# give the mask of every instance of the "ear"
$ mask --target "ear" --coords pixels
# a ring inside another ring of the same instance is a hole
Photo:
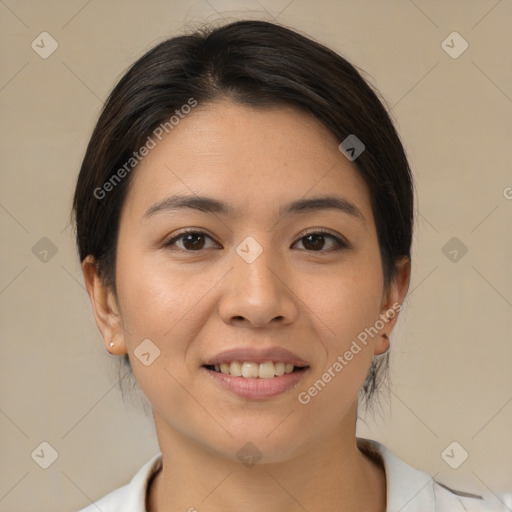
[[[379,331],[379,336],[375,343],[374,352],[375,355],[380,355],[386,352],[389,348],[389,337],[397,321],[399,313],[402,308],[403,301],[407,293],[410,281],[411,263],[408,257],[404,256],[395,262],[395,274],[390,284],[384,291],[381,304],[380,320],[379,325],[384,324]]]
[[[102,280],[98,274],[97,262],[94,257],[89,255],[84,260],[81,267],[87,290],[93,309],[97,325],[104,339],[105,346],[108,352],[115,355],[122,355],[127,353],[124,336],[124,332],[115,295],[111,289],[105,286]],[[112,348],[109,342],[114,342]]]

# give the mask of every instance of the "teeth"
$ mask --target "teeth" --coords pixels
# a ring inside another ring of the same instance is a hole
[[[258,370],[258,377],[261,378],[267,379],[269,378],[273,378],[275,373],[275,365],[271,362],[266,362],[261,364],[260,363]]]
[[[277,362],[279,363],[275,363],[274,368],[274,372],[276,376],[280,376],[284,375],[285,371],[285,364],[281,362]]]
[[[255,363],[249,362],[244,362],[242,365],[242,376],[248,378],[255,378],[259,376],[259,365]]]
[[[256,378],[267,379],[286,374],[293,373],[294,365],[290,363],[276,362],[268,361],[260,364],[246,361],[242,362],[234,361],[230,363],[222,363],[214,365],[215,371],[228,375],[249,378]]]
[[[229,367],[230,373],[232,376],[236,376],[238,377],[242,376],[242,368],[239,362],[231,362],[230,366]]]

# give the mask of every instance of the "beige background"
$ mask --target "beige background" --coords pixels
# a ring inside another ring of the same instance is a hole
[[[2,334],[0,421],[0,511],[73,512],[124,483],[158,450],[151,418],[140,404],[123,401],[116,382],[116,359],[105,352],[82,283],[69,217],[75,179],[90,135],[104,99],[128,65],[157,42],[208,21],[249,17],[274,20],[296,28],[337,50],[362,69],[387,100],[405,144],[416,179],[418,212],[413,253],[412,289],[393,339],[392,393],[379,413],[359,425],[359,435],[379,440],[412,465],[426,471],[447,485],[496,494],[512,488],[512,320],[511,234],[512,206],[511,138],[512,126],[511,2],[507,0],[441,1],[428,0],[350,1],[321,0],[197,1],[55,1],[1,0],[0,5],[2,62],[0,84],[2,152],[2,181],[0,217],[2,240],[0,291]],[[48,59],[42,59],[30,46],[42,31],[48,31],[60,46]],[[470,44],[467,50],[455,60],[442,49],[441,42],[455,30]],[[440,455],[455,440],[470,454],[458,469],[451,469]],[[30,456],[44,440],[58,452],[58,459],[45,471]],[[50,239],[58,251],[44,263],[31,250],[42,237]],[[455,236],[469,251],[453,263],[441,249]]]

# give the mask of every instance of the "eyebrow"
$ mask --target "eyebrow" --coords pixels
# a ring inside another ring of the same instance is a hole
[[[208,213],[215,213],[228,216],[235,216],[236,212],[235,208],[228,204],[211,197],[192,195],[173,195],[162,200],[152,205],[143,215],[143,219],[149,218],[161,212],[168,212],[183,209],[193,209]],[[279,215],[308,213],[313,211],[330,210],[337,210],[365,222],[366,220],[360,209],[354,204],[348,200],[339,196],[327,195],[310,198],[304,198],[293,201],[282,206],[279,211]]]

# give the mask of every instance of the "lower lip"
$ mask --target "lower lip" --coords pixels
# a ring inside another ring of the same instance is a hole
[[[221,385],[240,397],[250,400],[265,400],[279,395],[297,385],[300,380],[305,376],[309,369],[302,370],[267,379],[239,377],[228,375],[201,367],[206,372]]]

